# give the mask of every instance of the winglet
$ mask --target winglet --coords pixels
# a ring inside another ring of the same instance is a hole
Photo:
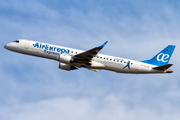
[[[105,42],[105,43],[98,47],[98,48],[102,48],[101,49],[106,45],[108,41]]]

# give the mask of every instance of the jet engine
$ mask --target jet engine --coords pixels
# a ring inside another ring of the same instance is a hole
[[[79,69],[74,66],[63,63],[59,63],[59,69],[67,70],[68,71],[77,69]]]
[[[60,54],[59,58],[59,62],[60,62],[68,64],[73,62],[74,61],[71,56],[64,54]]]

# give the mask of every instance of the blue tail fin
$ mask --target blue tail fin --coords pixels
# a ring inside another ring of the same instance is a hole
[[[151,59],[150,60],[140,61],[142,62],[154,65],[159,66],[160,66],[168,64],[168,63],[175,48],[175,46],[173,45],[169,45],[164,49]]]

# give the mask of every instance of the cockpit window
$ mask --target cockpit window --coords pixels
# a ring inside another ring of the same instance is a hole
[[[12,41],[18,43],[19,43],[19,40],[14,40],[16,41]]]

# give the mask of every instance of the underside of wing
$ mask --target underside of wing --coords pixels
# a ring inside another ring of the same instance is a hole
[[[76,55],[72,57],[74,60],[74,62],[87,64],[88,65],[92,64],[91,63],[92,58],[96,56],[101,49],[106,45],[108,41],[105,42],[105,43],[100,46],[94,48],[89,50]]]

